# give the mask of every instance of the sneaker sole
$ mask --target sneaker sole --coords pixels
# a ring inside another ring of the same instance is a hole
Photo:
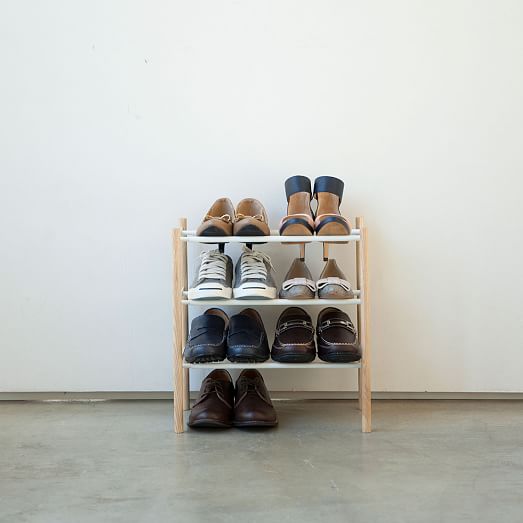
[[[257,287],[252,284],[243,284],[242,286],[233,288],[233,294],[234,298],[239,299],[247,299],[251,298],[258,299],[275,299],[277,294],[277,288],[266,287],[262,288],[258,286]]]
[[[191,300],[216,299],[230,299],[232,296],[232,289],[225,287],[223,288],[192,288],[188,290],[188,299]]]

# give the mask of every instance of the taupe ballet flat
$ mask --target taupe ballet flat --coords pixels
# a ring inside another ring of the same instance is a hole
[[[318,297],[322,299],[351,299],[354,297],[354,293],[350,283],[339,267],[334,259],[328,259],[316,285],[318,292]]]
[[[315,297],[316,286],[308,267],[302,259],[296,258],[292,263],[286,275],[278,296],[282,299],[311,299]]]

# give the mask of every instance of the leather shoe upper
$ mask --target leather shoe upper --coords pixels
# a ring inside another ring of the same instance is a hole
[[[257,311],[251,308],[246,308],[238,314],[231,317],[230,322],[227,341],[227,357],[230,361],[237,362],[261,362],[267,360],[270,354],[266,332],[261,317]]]
[[[361,350],[357,335],[356,330],[349,316],[345,312],[333,307],[328,307],[319,313],[317,321],[317,339],[318,357],[325,361],[336,363],[352,362],[361,359]]]
[[[238,378],[236,384],[234,418],[234,426],[274,426],[278,423],[277,416],[261,374],[256,369],[244,369]]]
[[[234,387],[232,379],[230,375],[226,370],[214,370],[203,380],[198,398],[192,408],[191,411],[188,424],[192,427],[229,427],[232,425],[234,409]]]
[[[305,363],[314,360],[316,355],[316,349],[314,337],[314,329],[311,317],[306,311],[298,307],[289,307],[282,312],[277,322],[275,337],[271,353],[273,360],[284,363]]]
[[[192,322],[188,340],[185,347],[184,354],[185,360],[189,363],[198,363],[224,360],[226,355],[226,343],[227,329],[229,321],[226,313],[219,309],[212,308],[207,310],[204,314],[194,318]]]

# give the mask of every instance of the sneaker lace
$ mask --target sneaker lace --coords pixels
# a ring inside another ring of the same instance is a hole
[[[254,251],[244,246],[241,261],[240,269],[242,278],[265,279],[267,278],[267,264],[273,269],[270,257],[267,254],[260,251]]]
[[[226,279],[226,271],[227,259],[226,255],[222,254],[217,250],[214,250],[205,252],[200,255],[202,261],[198,273],[198,279],[204,279],[208,278],[213,279]]]

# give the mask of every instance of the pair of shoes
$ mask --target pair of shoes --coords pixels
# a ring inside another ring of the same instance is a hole
[[[193,319],[188,339],[184,351],[185,360],[189,363],[200,363],[221,361],[227,358],[230,362],[256,363],[265,361],[270,357],[270,353],[267,336],[261,317],[257,311],[248,307],[230,318],[221,309],[211,308],[201,315]]]
[[[296,257],[285,277],[282,287],[279,293],[279,297],[283,299],[314,299],[317,290],[319,299],[353,299],[354,293],[351,284],[339,267],[334,259],[327,260],[318,280],[315,282],[304,260]]]
[[[277,290],[273,274],[273,269],[269,255],[260,251],[254,251],[244,246],[242,254],[236,264],[234,272],[234,288],[233,284],[233,262],[229,256],[221,253],[217,250],[213,250],[202,253],[201,258],[201,263],[194,281],[188,292],[189,300],[210,299],[229,299],[233,296],[237,299],[272,299],[276,297]]]
[[[202,383],[199,396],[191,410],[188,423],[189,427],[228,428],[232,426],[243,427],[275,427],[278,423],[277,415],[262,377],[258,371],[253,369],[247,369],[242,371],[236,382],[236,387],[229,373],[224,370],[214,370],[206,377]]]
[[[275,337],[271,353],[272,359],[282,363],[307,363],[313,361],[316,356],[316,349],[312,319],[306,311],[298,307],[290,307],[283,311],[277,322]],[[319,314],[317,320],[316,332],[318,357],[324,361],[334,363],[343,363],[361,360],[361,351],[355,327],[347,314],[335,307],[329,307],[322,310]]]
[[[319,236],[346,235],[351,234],[351,228],[348,220],[341,215],[339,207],[343,196],[344,182],[337,178],[329,176],[322,176],[316,179],[314,185],[314,192],[311,191],[311,180],[305,176],[297,175],[286,180],[285,187],[288,204],[287,214],[280,222],[280,235],[287,236],[311,236],[315,233]],[[311,207],[312,198],[317,200],[317,206],[314,212]]]
[[[204,218],[196,233],[199,236],[266,236],[270,235],[267,214],[261,202],[253,198],[247,198],[240,201],[235,210],[230,198],[219,198],[211,207]]]

